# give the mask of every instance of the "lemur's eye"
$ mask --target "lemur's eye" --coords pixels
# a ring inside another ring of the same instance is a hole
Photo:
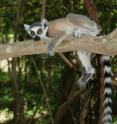
[[[42,34],[43,33],[42,29],[39,29],[37,32],[37,34]]]
[[[31,31],[31,35],[34,36],[35,36],[35,32],[33,31]]]

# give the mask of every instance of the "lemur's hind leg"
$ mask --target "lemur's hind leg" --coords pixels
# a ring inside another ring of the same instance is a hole
[[[87,83],[90,78],[91,80],[91,78],[95,72],[95,69],[92,67],[90,59],[91,57],[91,53],[84,51],[78,51],[77,53],[81,62],[82,66],[85,68],[85,72],[83,72],[81,78],[77,81],[77,85],[78,84],[80,88],[85,88],[86,84]]]

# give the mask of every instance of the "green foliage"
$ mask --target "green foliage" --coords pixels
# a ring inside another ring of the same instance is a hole
[[[117,118],[115,117],[113,121],[113,124],[117,124]]]
[[[1,70],[0,71],[0,80],[2,81],[6,81],[10,80],[10,78],[8,74],[9,73],[6,73]]]

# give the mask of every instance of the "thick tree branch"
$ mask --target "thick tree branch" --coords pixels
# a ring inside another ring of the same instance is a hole
[[[98,37],[82,36],[81,37],[77,39],[72,37],[68,37],[68,35],[65,39],[64,42],[63,42],[56,48],[54,52],[65,52],[72,51],[83,50],[88,51],[94,53],[109,55],[117,55],[117,29],[108,35]],[[43,40],[39,42],[35,42],[29,41],[19,42],[4,44],[0,44],[0,59],[5,59],[11,57],[16,57],[26,55],[36,54],[47,53],[47,49],[48,43],[52,41],[52,39],[48,40],[50,41],[44,40]]]

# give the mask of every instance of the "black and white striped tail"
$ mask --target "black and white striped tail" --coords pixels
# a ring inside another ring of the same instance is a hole
[[[111,85],[111,70],[110,61],[110,57],[108,56],[102,56],[102,61],[104,65],[104,114],[103,112],[104,115],[103,120],[104,124],[111,124],[112,122],[112,112],[111,105],[112,101],[111,96],[112,92]]]

